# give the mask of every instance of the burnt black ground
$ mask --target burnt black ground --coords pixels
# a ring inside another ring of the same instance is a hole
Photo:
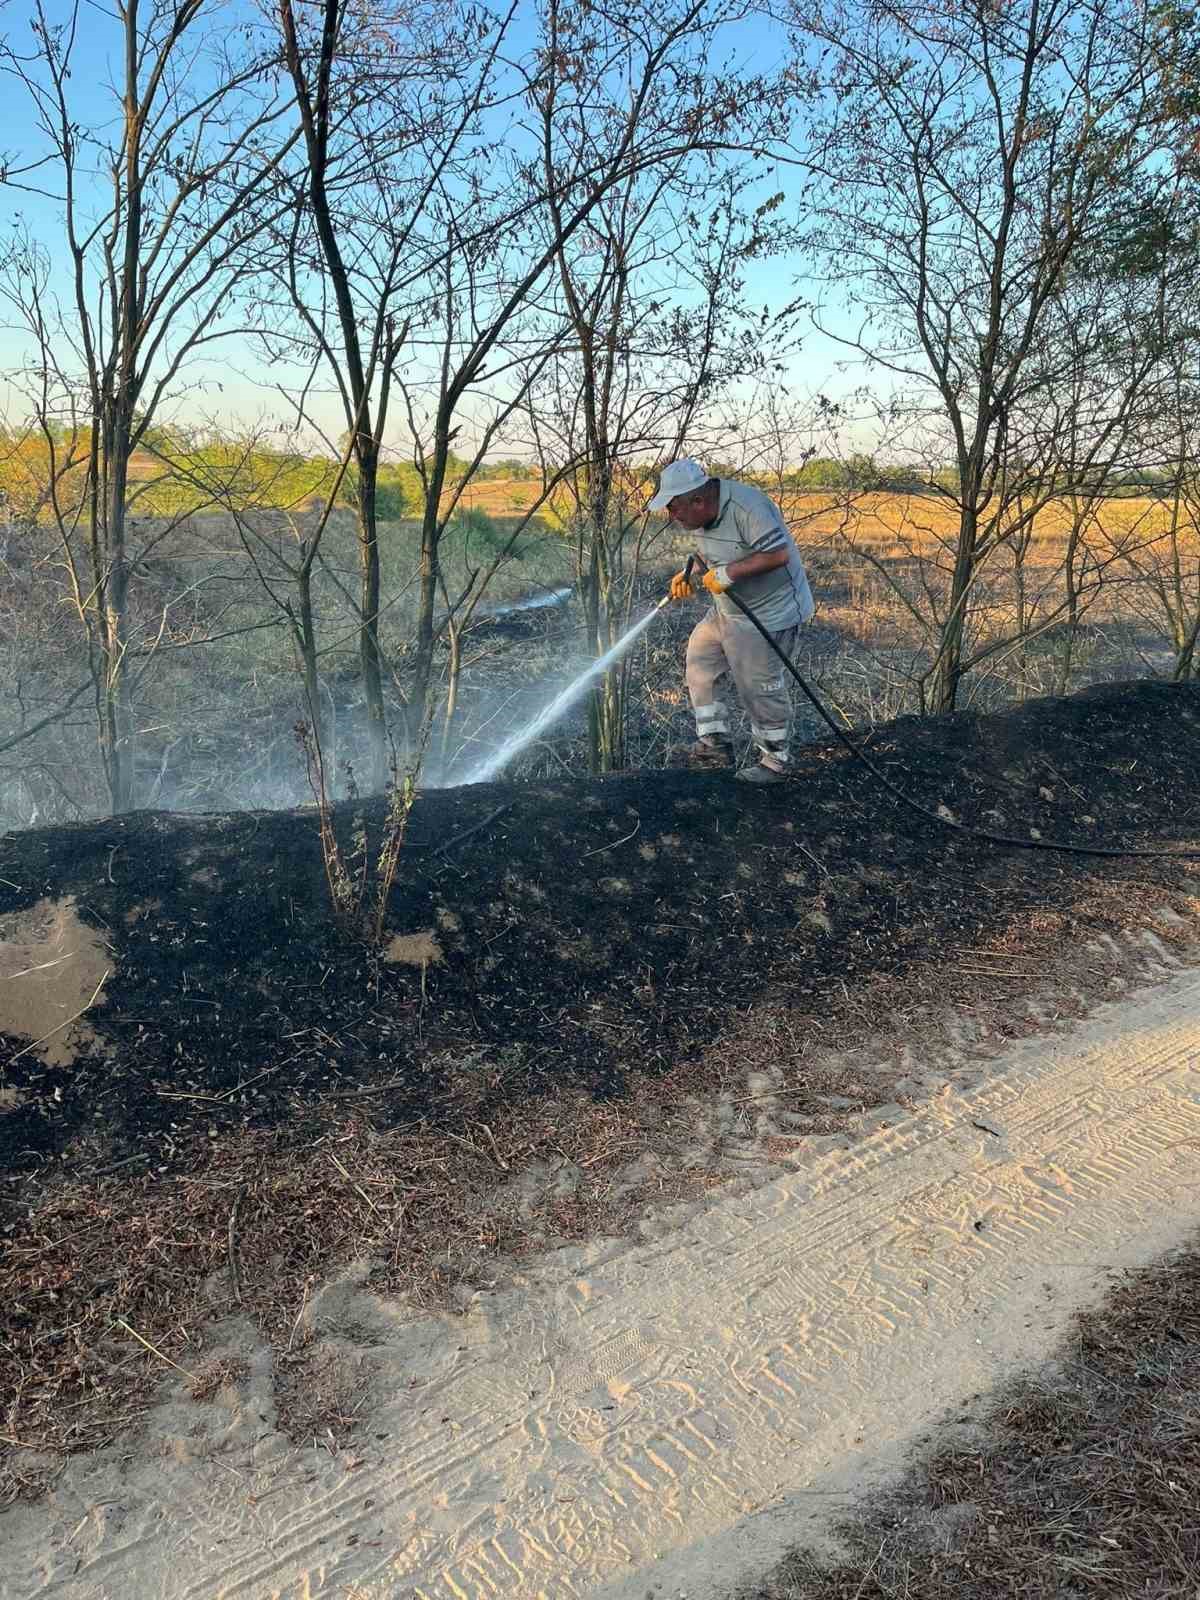
[[[737,1011],[778,999],[819,1016],[826,996],[882,971],[902,978],[1039,906],[1070,915],[1100,880],[1196,886],[1197,870],[1183,861],[1119,862],[1019,851],[955,836],[899,806],[837,745],[803,749],[790,785],[759,791],[723,776],[647,770],[596,781],[487,785],[420,795],[388,921],[395,933],[434,929],[445,959],[426,968],[384,965],[331,922],[315,812],[243,814],[206,818],[147,812],[85,826],[21,832],[0,841],[0,916],[67,893],[110,944],[116,967],[93,1019],[110,1053],[51,1070],[29,1055],[6,1065],[2,1080],[22,1097],[0,1120],[0,1163],[12,1172],[58,1158],[58,1170],[151,1148],[163,1164],[198,1131],[247,1123],[304,1125],[308,1107],[332,1088],[388,1085],[360,1102],[379,1127],[438,1123],[456,1115],[455,1064],[486,1062],[486,1094],[475,1115],[567,1084],[599,1097],[621,1096],[630,1074],[678,1066]],[[869,753],[916,798],[980,826],[1093,842],[1195,847],[1200,840],[1200,688],[1145,682],[1033,702],[1001,716],[903,719],[872,734]],[[4,1040],[5,1061],[25,1042]],[[381,804],[366,810],[377,829]]]

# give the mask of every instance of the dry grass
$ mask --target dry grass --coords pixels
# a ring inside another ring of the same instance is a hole
[[[151,640],[168,617],[161,668],[138,678],[136,766],[139,806],[206,811],[302,804],[308,793],[289,731],[303,708],[289,635],[266,597],[227,515],[191,518],[152,551],[133,592],[134,636]],[[796,495],[785,502],[811,571],[818,623],[803,634],[797,664],[845,723],[862,727],[921,710],[947,587],[954,508],[929,494]],[[1091,581],[1078,631],[1068,637],[1062,618],[1066,509],[1056,505],[1040,514],[1021,572],[1003,548],[989,562],[972,599],[968,650],[984,657],[962,684],[962,704],[976,710],[1095,683],[1172,672],[1174,653],[1163,594],[1152,580],[1170,571],[1163,502],[1131,497],[1103,502],[1085,537],[1104,567],[1098,589]],[[504,635],[486,609],[572,582],[571,542],[537,518],[497,573],[466,645],[458,712],[445,744],[452,778],[526,719],[583,664],[577,611],[552,612],[523,632]],[[105,799],[96,753],[94,719],[83,704],[0,764],[0,826],[75,819],[103,812]],[[315,591],[327,714],[339,784],[346,760],[362,768],[365,743],[353,598],[359,586],[353,516],[339,508],[326,529]],[[697,612],[682,607],[656,624],[630,660],[629,766],[662,765],[691,732],[682,686],[683,634]],[[29,718],[58,703],[60,686],[87,675],[78,644],[53,593],[37,587],[13,614],[12,675],[20,680]],[[399,727],[405,664],[413,639],[417,525],[409,518],[380,528],[385,597],[381,621],[383,645],[398,678],[387,683],[390,716]],[[449,534],[443,551],[447,591],[459,595],[540,490],[537,482],[499,480],[471,485],[462,505],[489,512],[495,529]],[[315,512],[255,512],[266,542],[255,553],[280,594],[294,600],[284,568],[316,523]],[[582,770],[584,708],[531,754],[531,771]],[[31,584],[56,570],[41,530],[23,541],[14,534],[9,566]],[[1200,608],[1200,548],[1193,531],[1182,540],[1183,592]],[[660,594],[665,568],[647,574],[634,611]],[[155,540],[162,519],[138,518],[135,543]],[[801,706],[800,740],[818,731],[816,720]],[[1136,548],[1137,568],[1112,553],[1121,544]],[[442,750],[442,726],[435,720],[433,752]]]
[[[331,1392],[335,1371],[317,1370],[298,1322],[310,1294],[342,1261],[370,1259],[372,1288],[405,1295],[414,1307],[448,1304],[453,1291],[499,1259],[608,1226],[619,1231],[648,1199],[662,1197],[666,1182],[615,1192],[611,1175],[633,1147],[643,1149],[670,1124],[670,1083],[655,1085],[656,1105],[598,1106],[580,1095],[540,1105],[496,1128],[464,1119],[462,1133],[379,1133],[356,1115],[353,1095],[333,1096],[317,1118],[326,1131],[305,1143],[294,1134],[247,1130],[194,1145],[182,1169],[160,1177],[141,1168],[56,1183],[37,1198],[22,1239],[5,1251],[6,1334],[0,1354],[0,1459],[8,1456],[7,1479],[0,1468],[0,1503],[30,1491],[22,1476],[22,1451],[62,1453],[100,1447],[137,1422],[162,1381],[186,1380],[192,1398],[203,1398],[239,1375],[227,1365],[213,1366],[203,1357],[205,1323],[236,1310],[251,1316],[278,1353],[280,1413],[303,1434],[345,1431],[356,1414],[353,1395]],[[573,1194],[532,1191],[526,1205],[498,1194],[512,1174],[544,1161],[580,1174]],[[460,1063],[465,1102],[472,1091]]]
[[[1072,566],[1079,589],[1079,612],[1073,624],[1068,607],[1066,560],[1073,513],[1060,502],[1039,512],[1026,543],[997,545],[981,567],[967,609],[966,658],[971,667],[961,686],[960,705],[986,710],[1040,695],[1066,693],[1093,683],[1173,673],[1178,630],[1200,613],[1200,533],[1192,526],[1169,533],[1169,506],[1147,496],[1103,500],[1082,515]],[[856,496],[797,496],[787,506],[805,553],[818,603],[818,629],[801,642],[808,673],[844,719],[860,726],[927,709],[923,699],[947,608],[957,519],[953,506],[931,495],[867,494]]]
[[[187,519],[168,533],[165,519],[139,518],[131,535],[132,555],[151,549],[131,591],[131,635],[135,647],[162,648],[150,671],[142,660],[136,672],[134,766],[139,807],[207,811],[286,807],[307,802],[307,782],[291,730],[298,719],[311,720],[284,614],[267,593],[230,517],[216,513]],[[60,571],[50,530],[13,528],[0,565],[0,667],[20,688],[0,727],[2,734],[55,708],[67,687],[87,679],[87,655],[58,583]],[[321,644],[322,714],[327,718],[336,791],[344,792],[345,762],[367,771],[355,601],[359,585],[355,519],[339,509],[325,530],[314,590],[317,632]],[[97,752],[95,713],[85,698],[62,720],[0,759],[0,829],[104,814],[108,802]],[[412,643],[417,602],[418,526],[411,518],[381,526],[384,602],[381,621],[383,648],[400,679],[385,678],[392,728],[402,728],[403,670]],[[572,555],[565,541],[535,521],[500,567],[489,588],[488,604],[502,604],[570,583]],[[317,525],[316,513],[256,512],[255,560],[277,599],[295,605],[296,594],[286,569]],[[466,590],[472,572],[487,566],[519,524],[510,514],[482,532],[454,526],[444,546],[446,586],[456,598]],[[493,639],[485,645],[492,684],[509,677],[514,649],[501,661]]]
[[[951,499],[940,495],[879,491],[858,493],[811,492],[784,495],[781,506],[801,540],[817,542],[844,530],[883,552],[892,548],[932,553],[957,534],[958,512]],[[1170,509],[1165,501],[1149,496],[1116,496],[1102,500],[1091,524],[1115,540],[1144,529],[1150,537],[1167,529]],[[1061,548],[1071,529],[1072,513],[1068,502],[1054,501],[1036,514],[1031,542],[1044,547]]]
[[[302,1348],[278,1353],[275,1395],[278,1426],[298,1443],[329,1444],[336,1449],[343,1445],[362,1424],[362,1415],[371,1398],[363,1354],[329,1349],[317,1350],[306,1344]]]
[[[463,510],[481,510],[492,516],[509,516],[526,511],[538,501],[543,491],[542,482],[536,479],[492,479],[481,481],[473,481],[465,487],[458,503]]]
[[[965,709],[990,710],[1041,695],[1067,693],[1092,684],[1172,673],[1174,660],[1169,621],[1151,577],[1169,573],[1172,556],[1165,503],[1145,495],[1101,501],[1081,538],[1088,550],[1078,626],[1071,630],[1065,613],[1064,560],[1071,515],[1060,503],[1041,511],[1020,562],[1002,545],[983,568],[969,607],[967,653],[978,661],[961,686],[960,703]],[[862,728],[923,711],[949,584],[956,512],[946,500],[929,494],[811,494],[786,497],[785,507],[809,569],[817,610],[815,625],[802,633],[795,663],[843,724]],[[661,766],[693,736],[681,669],[686,635],[697,618],[697,607],[681,606],[666,612],[628,657],[629,707],[627,766]],[[582,661],[574,636],[564,622],[558,641],[526,642],[500,659],[483,653],[464,678],[457,738],[464,749],[517,725],[544,702],[547,682],[557,685]],[[520,771],[541,777],[585,768],[583,707],[523,758]],[[1183,589],[1200,609],[1200,537],[1194,529],[1180,535]],[[631,612],[635,615],[659,596],[664,573],[682,558],[688,540],[675,538],[672,560],[646,577]],[[798,699],[799,742],[823,733],[815,714]],[[1116,555],[1119,546],[1133,552],[1138,569]]]
[[[1055,1368],[1007,1387],[990,1405],[983,1442],[942,1446],[918,1466],[896,1494],[843,1529],[852,1554],[833,1567],[802,1553],[791,1556],[768,1581],[742,1592],[741,1600],[952,1600],[1009,1600],[1094,1596],[1109,1600],[1194,1600],[1200,1589],[1200,1252],[1193,1249],[1125,1279],[1099,1310],[1082,1314]]]
[[[208,1401],[227,1386],[235,1387],[244,1382],[249,1374],[249,1363],[241,1357],[213,1358],[204,1363],[195,1374],[189,1390],[189,1398],[198,1404]]]

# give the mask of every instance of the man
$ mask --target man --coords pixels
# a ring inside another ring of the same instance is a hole
[[[784,668],[757,630],[727,596],[732,589],[790,658],[801,627],[811,620],[815,606],[801,556],[776,504],[759,489],[736,481],[713,478],[693,459],[680,459],[666,466],[649,509],[662,510],[683,529],[698,534],[698,551],[709,568],[702,580],[714,606],[690,634],[686,662],[686,679],[699,737],[689,753],[694,766],[713,768],[730,767],[734,758],[727,709],[716,693],[719,680],[729,674],[750,717],[759,761],[735,774],[741,780],[763,784],[783,782],[790,762],[791,703]],[[680,572],[671,580],[670,596],[681,601],[694,595],[693,585]]]

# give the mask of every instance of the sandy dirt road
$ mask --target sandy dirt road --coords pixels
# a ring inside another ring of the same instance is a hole
[[[722,1198],[650,1239],[561,1251],[515,1281],[479,1295],[466,1315],[414,1324],[359,1290],[354,1272],[326,1293],[326,1326],[352,1330],[369,1394],[367,1426],[351,1450],[295,1449],[272,1425],[269,1352],[248,1341],[249,1391],[210,1408],[203,1429],[183,1395],[159,1408],[148,1441],[69,1466],[46,1504],[17,1507],[0,1519],[0,1593],[8,1600],[159,1600],[399,1600],[642,1600],[646,1596],[719,1596],[763,1570],[798,1536],[816,1538],[849,1499],[897,1466],[916,1434],[1014,1370],[1049,1354],[1074,1307],[1098,1297],[1110,1275],[1181,1241],[1200,1213],[1200,973],[1190,970],[1101,1010],[1068,1034],[1029,1040],[1009,1051],[977,1090],[943,1093],[909,1117],[736,1198]]]

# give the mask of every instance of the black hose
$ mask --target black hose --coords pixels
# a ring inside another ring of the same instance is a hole
[[[756,628],[791,675],[819,715],[840,742],[894,798],[913,811],[947,829],[991,843],[1019,848],[1109,858],[1160,858],[1200,859],[1200,849],[1160,849],[1104,846],[1010,836],[964,824],[931,809],[904,792],[854,742],[838,724],[774,638],[731,587],[723,593]]]

